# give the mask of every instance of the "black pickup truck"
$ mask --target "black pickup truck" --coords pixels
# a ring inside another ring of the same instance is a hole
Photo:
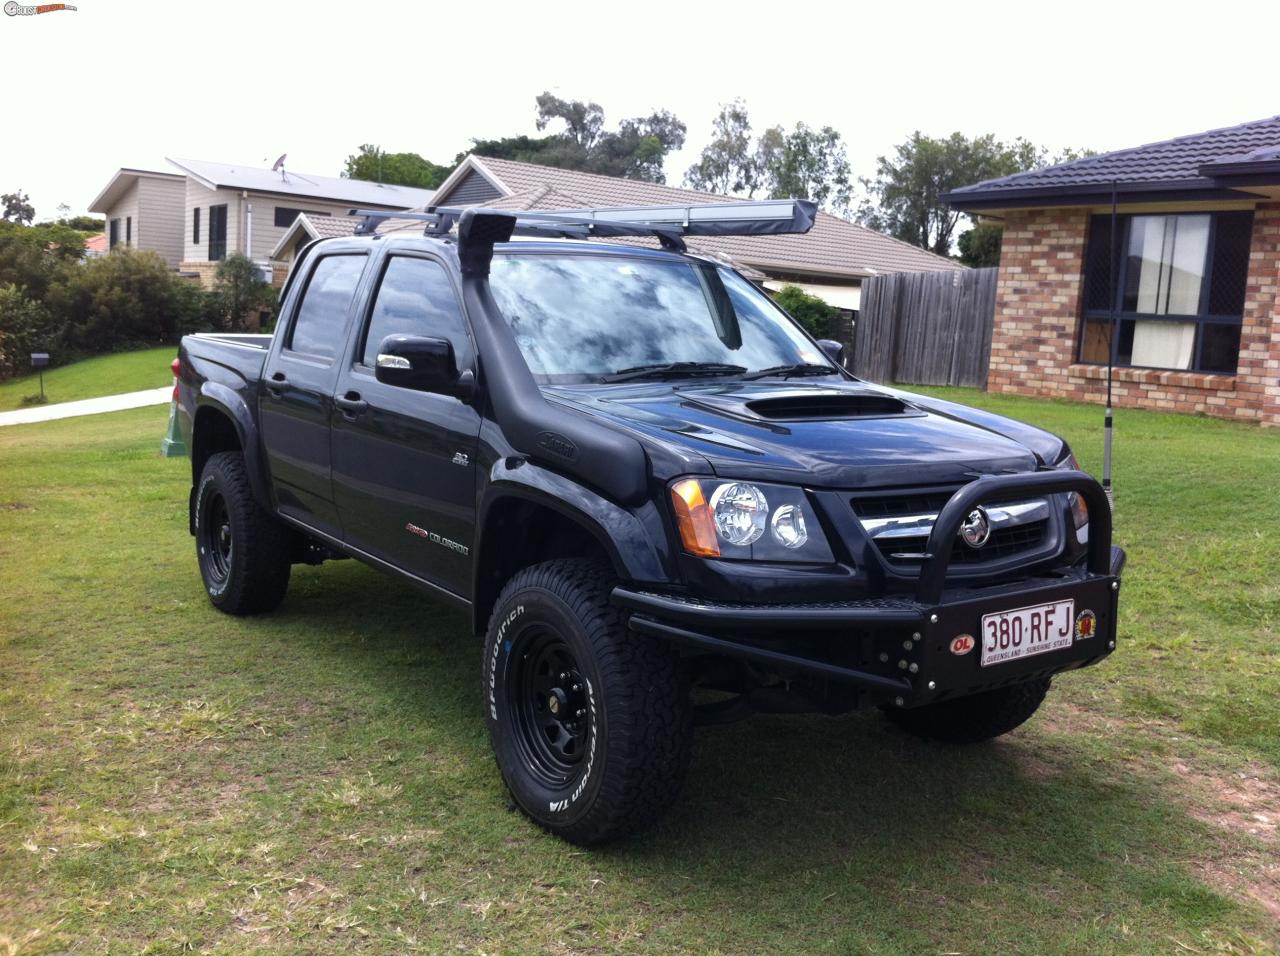
[[[732,720],[756,710],[839,712],[870,705],[911,733],[963,744],[1010,732],[1036,712],[1056,673],[1097,663],[1115,648],[1121,550],[1112,546],[1109,501],[1057,436],[983,411],[864,383],[841,368],[839,343],[816,340],[727,264],[686,251],[684,236],[806,231],[813,205],[788,201],[711,206],[530,214],[480,209],[428,211],[408,232],[370,218],[355,237],[317,241],[302,250],[283,292],[274,336],[188,335],[179,349],[178,415],[193,462],[189,522],[210,601],[232,615],[272,611],[283,601],[293,564],[353,556],[469,611],[481,651],[483,703],[499,768],[516,802],[533,821],[575,843],[597,843],[644,825],[674,800],[687,768],[693,723]],[[657,236],[662,248],[599,238]]]

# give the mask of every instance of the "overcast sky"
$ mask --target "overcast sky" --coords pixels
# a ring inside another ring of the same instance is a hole
[[[1020,135],[1050,147],[1118,148],[1280,113],[1280,80],[1275,69],[1280,7],[1276,3],[1138,4],[1080,2],[811,4],[800,2],[563,3],[235,0],[195,4],[169,0],[76,0],[77,11],[0,17],[0,75],[5,93],[0,159],[0,191],[27,190],[40,218],[53,218],[61,201],[81,213],[120,166],[166,169],[166,155],[268,166],[283,152],[294,171],[338,175],[348,154],[366,141],[447,163],[474,138],[534,133],[535,95],[543,90],[601,103],[610,122],[665,107],[690,127],[686,148],[667,160],[667,182],[677,184],[706,141],[719,103],[742,97],[757,131],[774,124],[832,125],[845,136],[855,174],[870,175],[875,159],[911,132]]]

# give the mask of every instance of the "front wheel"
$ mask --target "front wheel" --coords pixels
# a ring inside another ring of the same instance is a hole
[[[571,842],[586,845],[604,842],[642,827],[663,812],[676,798],[688,766],[692,708],[677,656],[669,647],[629,633],[623,615],[609,603],[610,576],[604,568],[585,560],[557,560],[527,568],[513,577],[498,599],[485,638],[483,677],[491,742],[504,780],[519,807],[536,823]]]
[[[207,594],[215,607],[227,613],[241,615],[270,611],[280,604],[287,589],[291,568],[291,532],[259,505],[252,492],[244,459],[240,453],[227,451],[211,455],[202,471],[195,498],[195,533],[198,563]]]
[[[956,744],[969,744],[985,741],[1010,732],[1024,723],[1039,709],[1050,687],[1050,678],[1043,678],[996,689],[952,700],[905,710],[886,708],[884,713],[891,722],[920,737]]]

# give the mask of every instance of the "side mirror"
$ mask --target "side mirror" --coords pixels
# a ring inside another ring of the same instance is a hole
[[[408,389],[453,396],[466,401],[471,398],[474,386],[474,375],[469,369],[459,374],[452,344],[447,339],[400,334],[389,336],[380,342],[375,362],[375,377],[379,382]]]
[[[844,366],[844,345],[839,341],[827,339],[818,339],[817,343],[827,357],[843,368]]]

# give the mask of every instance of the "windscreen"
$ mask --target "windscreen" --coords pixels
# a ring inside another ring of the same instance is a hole
[[[543,383],[589,382],[624,370],[670,362],[720,363],[744,367],[748,372],[801,363],[829,364],[802,332],[764,295],[732,271],[708,263],[608,255],[535,253],[494,257],[490,278],[490,288],[532,373]]]

